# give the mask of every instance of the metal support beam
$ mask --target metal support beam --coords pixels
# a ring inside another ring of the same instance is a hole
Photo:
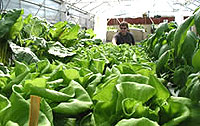
[[[79,8],[69,3],[65,2],[65,3],[67,6],[68,7],[81,13],[86,14],[90,14],[90,13]]]
[[[60,4],[64,2],[63,0],[52,0],[52,1]]]
[[[88,6],[94,2],[89,2],[89,3],[85,5],[82,7],[80,8],[82,9]]]
[[[45,5],[45,0],[43,0],[42,4],[38,9],[35,15],[37,15],[41,8],[41,7]],[[44,15],[44,17],[45,17],[45,16]]]
[[[83,0],[78,0],[80,1],[76,0],[76,2],[72,3],[72,5],[74,5],[82,1]]]
[[[61,11],[61,10],[50,7],[46,6],[47,5],[40,4],[26,0],[21,0],[21,1],[29,3],[34,5],[38,5],[36,6],[47,8],[55,11],[59,11],[65,13],[67,12],[65,11]]]
[[[191,11],[195,11],[194,10],[180,3],[173,3],[179,5],[188,9]]]
[[[96,6],[91,9],[90,10],[90,11],[94,10],[94,9],[99,7],[104,4],[108,2],[102,2],[102,3]]]

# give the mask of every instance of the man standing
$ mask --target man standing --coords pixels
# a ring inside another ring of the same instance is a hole
[[[121,22],[119,26],[120,30],[119,32],[115,34],[112,40],[112,43],[115,45],[123,44],[126,43],[130,45],[135,45],[135,41],[133,36],[129,31],[128,27],[128,23],[126,22]]]

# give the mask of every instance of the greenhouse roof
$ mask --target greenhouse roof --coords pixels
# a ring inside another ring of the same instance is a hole
[[[200,0],[65,0],[66,4],[69,8],[72,7],[76,7],[81,11],[85,13],[90,13],[95,15],[100,14],[106,14],[107,17],[140,17],[145,13],[150,15],[148,16],[161,15],[173,15],[178,12],[182,12],[187,16],[191,14],[200,4]]]

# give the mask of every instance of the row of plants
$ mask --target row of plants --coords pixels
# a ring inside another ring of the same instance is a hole
[[[114,125],[119,126],[142,126],[146,125],[151,126],[189,126],[187,125],[197,126],[200,124],[199,117],[200,107],[197,99],[182,97],[177,97],[172,95],[166,84],[168,78],[173,75],[170,67],[171,62],[175,64],[172,58],[166,61],[162,59],[164,65],[159,66],[159,60],[165,52],[156,58],[152,52],[159,39],[160,42],[163,36],[173,29],[179,29],[180,27],[173,23],[162,25],[151,38],[147,40],[143,43],[143,48],[139,45],[131,46],[125,44],[117,46],[110,43],[104,44],[99,40],[90,39],[95,36],[91,30],[81,31],[78,25],[71,24],[67,22],[59,22],[53,25],[44,20],[37,17],[28,16],[24,19],[22,18],[23,10],[13,10],[1,15],[0,26],[4,26],[5,29],[0,29],[0,33],[6,33],[2,37],[0,43],[6,42],[7,44],[7,51],[11,50],[12,54],[6,56],[4,64],[0,64],[0,126],[17,126],[28,125],[29,121],[29,117],[30,95],[35,95],[41,97],[39,119],[38,126],[78,126],[110,126]],[[198,87],[199,81],[198,75],[192,74],[189,82],[195,83]],[[193,23],[199,19],[199,13],[195,13],[194,18],[191,19]],[[196,67],[190,66],[189,68],[195,71]],[[199,88],[195,87],[190,87],[191,91]],[[170,68],[170,71],[159,71]],[[163,39],[162,45],[168,41]],[[194,97],[198,98],[197,90]]]
[[[165,79],[166,83],[165,82],[166,87],[172,87],[178,95],[190,98],[197,103],[199,103],[199,91],[200,93],[199,87],[200,63],[199,65],[200,59],[200,44],[199,46],[200,40],[199,36],[200,34],[200,12],[198,7],[191,17],[189,17],[179,26],[174,22],[166,23],[162,23],[156,30],[154,34],[153,34],[147,39],[143,41],[143,45],[145,48],[145,50],[152,61],[156,63],[156,72],[158,76]],[[196,27],[196,32],[189,30],[193,28],[192,27]]]
[[[22,18],[23,14],[23,9],[19,10],[13,9],[15,10],[10,10],[1,14],[0,27],[0,57],[1,57],[0,61],[6,65],[12,65],[12,61],[15,60],[22,61],[27,63],[31,63],[39,61],[39,59],[43,59],[47,58],[51,61],[52,57],[54,59],[63,60],[63,62],[70,57],[76,54],[76,50],[77,50],[79,46],[90,46],[94,44],[99,44],[103,41],[96,39],[98,40],[91,40],[95,35],[91,29],[85,30],[81,30],[79,25],[73,24],[66,21],[55,23],[57,24],[52,24],[48,22],[44,19],[30,15],[26,16],[24,19]],[[86,38],[88,40],[81,41]]]
[[[28,125],[29,117],[30,95],[36,95],[42,98],[38,125],[53,126],[72,125],[70,126],[80,125],[109,126],[113,125],[120,126],[132,125],[134,126],[145,125],[160,126],[192,125],[194,126],[199,124],[198,115],[193,115],[199,112],[199,106],[195,104],[188,98],[170,96],[170,93],[162,83],[162,79],[155,77],[155,63],[150,62],[140,47],[125,45],[115,46],[111,44],[104,44],[90,48],[84,48],[69,62],[67,64],[57,61],[51,63],[46,59],[27,65],[19,61],[15,61],[15,66],[7,68],[2,66],[6,72],[2,72],[0,77],[1,83],[1,91],[0,96],[1,100],[0,119],[0,124],[9,126],[14,125],[19,126],[24,125]]]

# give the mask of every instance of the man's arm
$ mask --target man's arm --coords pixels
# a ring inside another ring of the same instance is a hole
[[[117,42],[115,37],[113,37],[112,41],[113,45],[117,45]]]
[[[135,41],[132,33],[131,32],[132,44],[135,45]]]
[[[135,41],[133,36],[132,35],[133,42],[132,40],[133,45],[135,45]]]

